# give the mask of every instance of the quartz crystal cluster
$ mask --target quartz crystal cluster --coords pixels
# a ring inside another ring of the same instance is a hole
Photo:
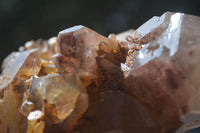
[[[0,78],[0,132],[3,133],[100,133],[129,133],[133,132],[144,133],[184,133],[194,128],[200,127],[200,65],[199,50],[200,52],[200,17],[178,13],[165,12],[161,17],[154,17],[134,31],[133,29],[116,35],[111,33],[107,38],[84,26],[76,26],[59,32],[58,36],[45,41],[41,40],[27,42],[25,45],[19,48],[19,52],[13,52],[3,61]]]

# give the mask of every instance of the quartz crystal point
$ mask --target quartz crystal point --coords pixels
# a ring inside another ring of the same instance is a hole
[[[117,35],[112,34],[107,37],[101,35],[90,29],[83,26],[77,26],[61,31],[57,37],[50,38],[48,41],[44,40],[30,41],[23,46],[19,48],[19,52],[13,52],[3,61],[0,78],[0,133],[71,133],[128,133],[132,132],[145,133],[184,133],[194,128],[200,127],[200,105],[198,101],[200,100],[200,75],[200,62],[198,54],[200,50],[200,18],[195,16],[176,13],[167,12],[160,17],[154,17],[135,30],[130,30]]]
[[[102,47],[105,47],[106,52],[111,50],[110,49],[110,48],[114,49],[118,46],[116,44],[109,39],[97,33],[92,30],[80,25],[81,26],[75,26],[71,28],[64,30],[60,32],[59,33],[57,41],[58,45],[58,50],[60,54],[65,56],[66,57],[60,56],[56,57],[54,62],[58,69],[58,72],[64,72],[62,71],[69,72],[75,72],[80,74],[81,75],[88,76],[88,75],[92,76],[96,76],[97,74],[97,69],[96,60],[97,52],[99,45],[102,45]],[[63,60],[65,63],[64,65],[62,62]]]
[[[38,109],[46,111],[45,112],[47,117],[54,123],[59,123],[63,121],[69,116],[71,115],[79,98],[83,95],[85,95],[84,99],[83,99],[86,104],[80,108],[80,111],[85,111],[87,107],[87,96],[86,91],[84,87],[79,80],[74,74],[69,73],[62,76],[58,74],[50,74],[46,76],[39,78],[34,79],[30,88],[31,97],[33,102]],[[80,94],[83,93],[85,94]]]
[[[58,125],[56,125],[50,121],[51,122],[47,121],[48,128],[45,129],[45,132],[51,133],[60,132],[64,132],[62,133],[69,132],[73,132],[73,128],[78,124],[78,121],[81,117],[86,111],[88,107],[88,95],[84,86],[81,81],[80,81],[78,77],[77,78],[74,74],[68,73],[70,74],[66,74],[62,75],[63,79],[68,83],[70,87],[73,87],[70,89],[75,89],[78,93],[79,94],[77,98],[75,99],[75,93],[74,96],[72,94],[68,94],[69,92],[64,95],[65,97],[67,97],[62,99],[64,103],[67,103],[67,100],[75,100],[75,105],[71,105],[75,107],[72,108],[72,106],[69,111],[70,111],[70,113],[66,119],[62,122],[56,124]],[[66,108],[65,110],[62,111],[66,111]]]
[[[137,29],[133,34],[133,41],[128,45],[142,45],[141,49],[137,51],[129,47],[129,51],[136,51],[136,53],[130,52],[127,58],[126,63],[121,65],[126,77],[123,83],[124,89],[130,94],[136,97],[149,107],[149,110],[157,121],[158,126],[162,127],[162,130],[166,132],[170,129],[176,128],[180,125],[180,121],[186,123],[199,120],[200,110],[199,98],[200,90],[200,79],[199,75],[200,71],[200,62],[198,54],[200,49],[200,37],[199,30],[200,18],[192,15],[185,15],[181,13],[172,13],[168,12],[159,17],[154,17]],[[193,114],[193,118],[192,116],[186,114]]]
[[[23,92],[25,92],[26,88],[24,83],[23,81],[38,73],[40,69],[40,64],[39,55],[36,48],[32,50],[28,50],[23,52],[17,52],[13,53],[6,58],[3,64],[4,67],[2,73],[0,77],[0,93],[1,97],[0,102],[0,122],[1,120],[0,127],[0,132],[4,133],[9,132],[14,133],[24,133],[25,131],[26,125],[26,121],[24,117],[20,114],[19,109],[20,108],[23,96]]]

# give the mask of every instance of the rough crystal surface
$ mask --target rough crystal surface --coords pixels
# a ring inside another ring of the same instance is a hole
[[[7,132],[24,133],[25,131],[26,121],[24,117],[20,114],[19,109],[21,105],[23,96],[23,92],[24,92],[26,88],[24,83],[22,82],[25,80],[38,73],[40,69],[40,63],[39,56],[36,49],[32,49],[34,50],[30,50],[23,52],[19,52],[13,53],[5,59],[4,66],[2,73],[0,77],[0,93],[1,97],[0,102],[0,118],[1,122],[0,127],[0,132],[5,133],[3,132]],[[14,54],[14,58],[12,58],[13,56]]]
[[[80,90],[84,88],[82,84],[78,83],[77,79],[74,74],[67,74],[62,77],[61,75],[57,74],[52,74],[39,78],[33,79],[30,91],[31,94],[34,102],[41,110],[45,110],[46,114],[53,122],[53,123],[57,123],[61,122],[70,115],[73,111],[76,104],[77,100],[80,95]],[[40,99],[41,101],[38,100]]]
[[[5,59],[2,65],[2,72],[0,76],[0,132],[5,133],[67,133],[95,133],[128,133],[132,132],[145,133],[172,133],[177,131],[177,133],[183,133],[194,128],[200,127],[200,105],[198,101],[200,100],[200,75],[200,62],[199,58],[200,44],[200,39],[199,30],[200,18],[196,16],[188,15],[181,13],[176,13],[166,12],[160,17],[154,17],[148,21],[136,30],[130,30],[117,35],[111,34],[107,37],[101,35],[90,29],[83,26],[75,26],[62,31],[55,37],[45,40],[30,41],[19,48],[19,52],[13,52]]]
[[[199,112],[200,104],[196,101],[199,101],[199,80],[198,76],[200,63],[198,57],[198,52],[200,49],[200,43],[198,31],[200,30],[199,24],[200,22],[200,18],[195,16],[187,15],[180,13],[173,13],[167,12],[159,18],[155,17],[150,20],[136,30],[132,35],[139,34],[139,38],[133,39],[133,43],[143,45],[141,49],[134,55],[130,52],[129,57],[134,57],[127,61],[125,66],[129,68],[127,77],[124,82],[124,89],[128,91],[131,94],[135,96],[146,104],[149,105],[154,114],[157,114],[157,118],[163,128],[167,127],[170,128],[178,126],[177,124],[180,123],[180,118],[184,116],[190,112]],[[196,113],[196,118],[200,113]]]
[[[70,28],[59,33],[57,42],[58,44],[58,50],[62,55],[66,56],[65,60],[67,60],[68,66],[74,65],[72,66],[75,66],[70,69],[76,69],[72,71],[73,72],[78,70],[78,73],[88,73],[88,74],[96,76],[96,69],[97,69],[95,56],[96,57],[97,56],[97,52],[99,44],[105,45],[105,46],[109,51],[109,47],[106,45],[111,45],[112,43],[109,39],[95,32],[94,31],[83,26],[75,26],[71,28]],[[55,64],[59,64],[60,62],[59,58],[58,56],[58,60],[55,61]],[[72,72],[69,70],[68,72]]]

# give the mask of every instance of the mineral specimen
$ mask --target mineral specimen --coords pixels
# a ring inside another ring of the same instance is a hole
[[[167,12],[160,17],[154,17],[148,21],[136,30],[130,30],[117,35],[112,34],[107,37],[101,35],[90,29],[83,26],[76,26],[59,32],[58,37],[51,38],[47,41],[40,40],[36,41],[29,41],[23,46],[19,48],[19,52],[13,52],[3,61],[0,79],[0,133],[6,133],[75,133],[79,132],[84,133],[129,133],[133,132],[144,133],[174,133],[172,132],[184,133],[194,128],[200,127],[200,105],[198,101],[200,100],[200,79],[199,75],[200,71],[200,62],[198,54],[200,50],[200,37],[199,30],[200,18],[196,16],[188,15],[181,13],[175,13]]]
[[[75,26],[73,27],[60,32],[59,33],[57,41],[58,41],[58,50],[60,54],[65,55],[65,62],[70,68],[75,70],[68,71],[66,69],[66,72],[72,72],[85,73],[87,74],[96,76],[97,71],[95,70],[97,69],[96,60],[97,52],[99,45],[105,48],[106,52],[111,50],[109,49],[114,49],[118,45],[113,43],[112,40],[105,37],[83,26]],[[59,56],[58,58],[55,62],[56,66],[58,63],[58,66],[61,60],[61,63],[63,59],[59,60]],[[59,68],[58,71],[59,73]]]
[[[31,49],[33,50],[28,50],[23,52],[19,52],[13,53],[4,60],[3,67],[4,65],[3,71],[0,77],[0,93],[1,97],[0,102],[0,122],[1,120],[0,127],[0,132],[4,133],[9,132],[24,133],[25,131],[26,124],[26,119],[21,115],[19,111],[22,101],[23,97],[23,93],[27,90],[25,86],[24,81],[34,75],[37,75],[40,69],[40,64],[39,55],[36,49]]]
[[[142,48],[135,54],[130,53],[128,57],[133,56],[132,60],[128,59],[126,63],[126,67],[128,68],[126,78],[123,83],[124,89],[130,94],[135,96],[149,106],[149,108],[156,117],[160,125],[166,130],[180,125],[180,118],[189,119],[187,113],[196,113],[196,118],[200,112],[200,105],[198,101],[200,100],[199,93],[200,93],[199,86],[199,82],[200,80],[198,76],[199,70],[200,61],[197,54],[200,49],[200,43],[198,31],[200,30],[199,24],[200,22],[200,18],[195,16],[187,15],[180,13],[171,13],[167,12],[160,17],[155,17],[151,19],[143,25],[136,30],[133,34],[133,36],[139,35],[139,37],[133,39],[132,43],[142,45]],[[186,122],[185,120],[181,122]],[[195,121],[194,119],[191,121]]]

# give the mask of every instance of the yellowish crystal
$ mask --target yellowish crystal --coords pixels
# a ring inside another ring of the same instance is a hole
[[[43,131],[45,126],[45,122],[43,121],[44,117],[44,113],[38,110],[31,112],[28,117],[28,123],[27,132],[25,133],[43,133]]]
[[[54,123],[59,123],[61,122],[71,114],[74,110],[77,101],[84,88],[77,77],[73,74],[68,73],[62,76],[58,74],[50,74],[46,76],[34,79],[31,86],[30,91],[31,94],[33,99],[32,99],[36,106],[37,107],[44,111],[49,119]]]
[[[0,127],[0,132],[4,133],[7,132],[24,133],[25,131],[26,125],[26,121],[25,119],[19,111],[20,106],[21,106],[23,95],[23,93],[26,89],[24,82],[24,80],[25,80],[38,73],[40,69],[40,64],[39,55],[36,48],[31,50],[28,50],[24,52],[20,52],[14,53],[14,58],[13,60],[9,60],[13,55],[8,56],[4,63],[5,67],[4,66],[3,71],[0,77],[0,93],[1,97],[0,102],[0,118],[1,122]]]

